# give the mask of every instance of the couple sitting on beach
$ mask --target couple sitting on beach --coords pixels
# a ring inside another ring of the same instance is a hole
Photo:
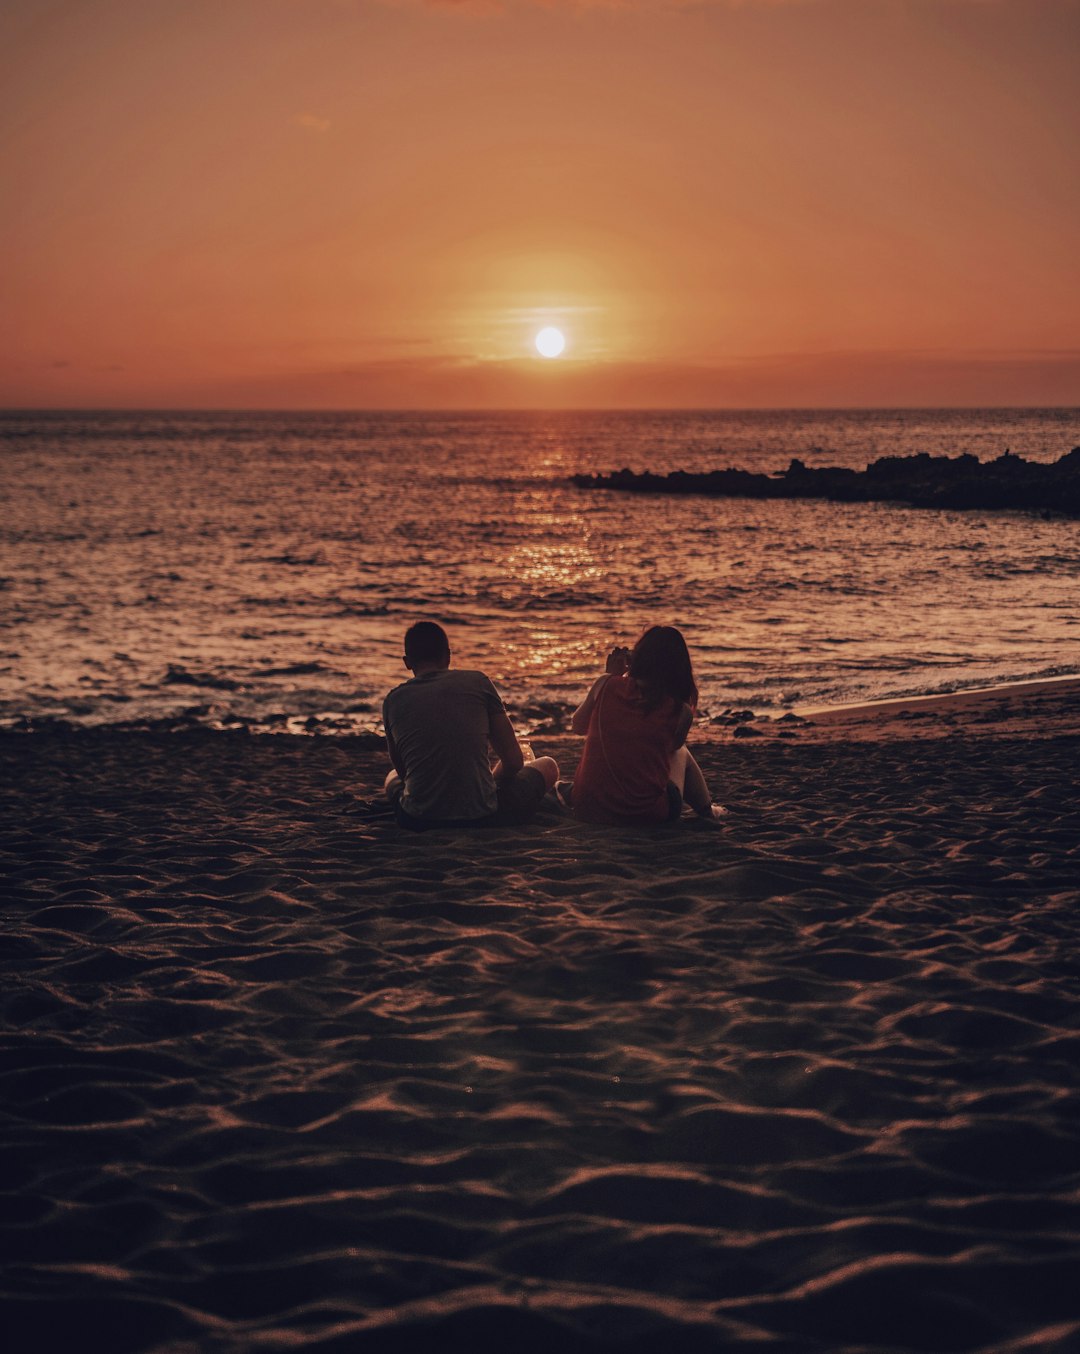
[[[414,676],[388,693],[382,712],[392,767],[385,786],[399,824],[411,828],[519,825],[529,821],[549,791],[580,820],[602,824],[645,825],[679,819],[684,801],[704,819],[718,818],[723,811],[711,803],[706,781],[684,742],[695,714],[698,694],[684,637],[674,627],[654,626],[645,631],[633,649],[615,648],[607,659],[606,669],[571,718],[571,731],[586,736],[583,754],[574,782],[560,781],[558,764],[550,756],[527,760],[495,687],[483,672],[451,668],[451,651],[446,632],[435,622],[421,621],[406,632],[404,663]],[[499,758],[491,767],[489,746]]]

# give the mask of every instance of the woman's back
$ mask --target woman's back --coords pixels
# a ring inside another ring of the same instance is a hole
[[[573,785],[573,810],[576,816],[590,822],[634,824],[666,821],[670,813],[669,770],[686,707],[665,696],[652,709],[635,680],[628,675],[610,675],[597,693],[586,736],[585,749]]]

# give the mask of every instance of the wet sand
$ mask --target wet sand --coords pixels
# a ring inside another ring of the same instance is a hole
[[[696,821],[636,834],[577,825],[548,806],[528,829],[415,836],[398,831],[377,796],[386,759],[367,741],[220,734],[48,733],[0,736],[0,846],[4,923],[0,1050],[2,1298],[11,1351],[77,1347],[102,1351],[475,1350],[1063,1351],[1080,1347],[1080,844],[1076,786],[1080,731],[1077,685],[1051,684],[960,698],[716,728],[694,746],[719,798],[736,809],[721,832]],[[577,740],[533,739],[573,772]]]

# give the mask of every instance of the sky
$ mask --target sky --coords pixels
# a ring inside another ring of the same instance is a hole
[[[13,407],[401,408],[1080,405],[1080,0],[444,0],[3,0],[0,20],[0,406]],[[550,324],[567,338],[560,358],[541,358],[533,337]]]

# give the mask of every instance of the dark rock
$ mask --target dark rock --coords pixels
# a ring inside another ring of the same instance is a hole
[[[240,684],[234,680],[205,673],[191,673],[179,665],[169,664],[167,671],[162,681],[167,685],[188,685],[211,689],[230,690],[236,690]]]
[[[643,493],[694,494],[719,497],[742,497],[758,499],[811,498],[848,502],[893,501],[920,508],[1002,510],[1022,510],[1080,517],[1080,448],[1075,448],[1054,463],[1029,462],[1008,450],[993,461],[983,462],[969,453],[955,457],[920,454],[906,457],[882,456],[861,472],[841,467],[811,468],[795,457],[782,475],[765,475],[730,467],[705,473],[690,473],[679,470],[663,475],[624,469],[608,475],[576,475],[573,482],[580,488]]]

